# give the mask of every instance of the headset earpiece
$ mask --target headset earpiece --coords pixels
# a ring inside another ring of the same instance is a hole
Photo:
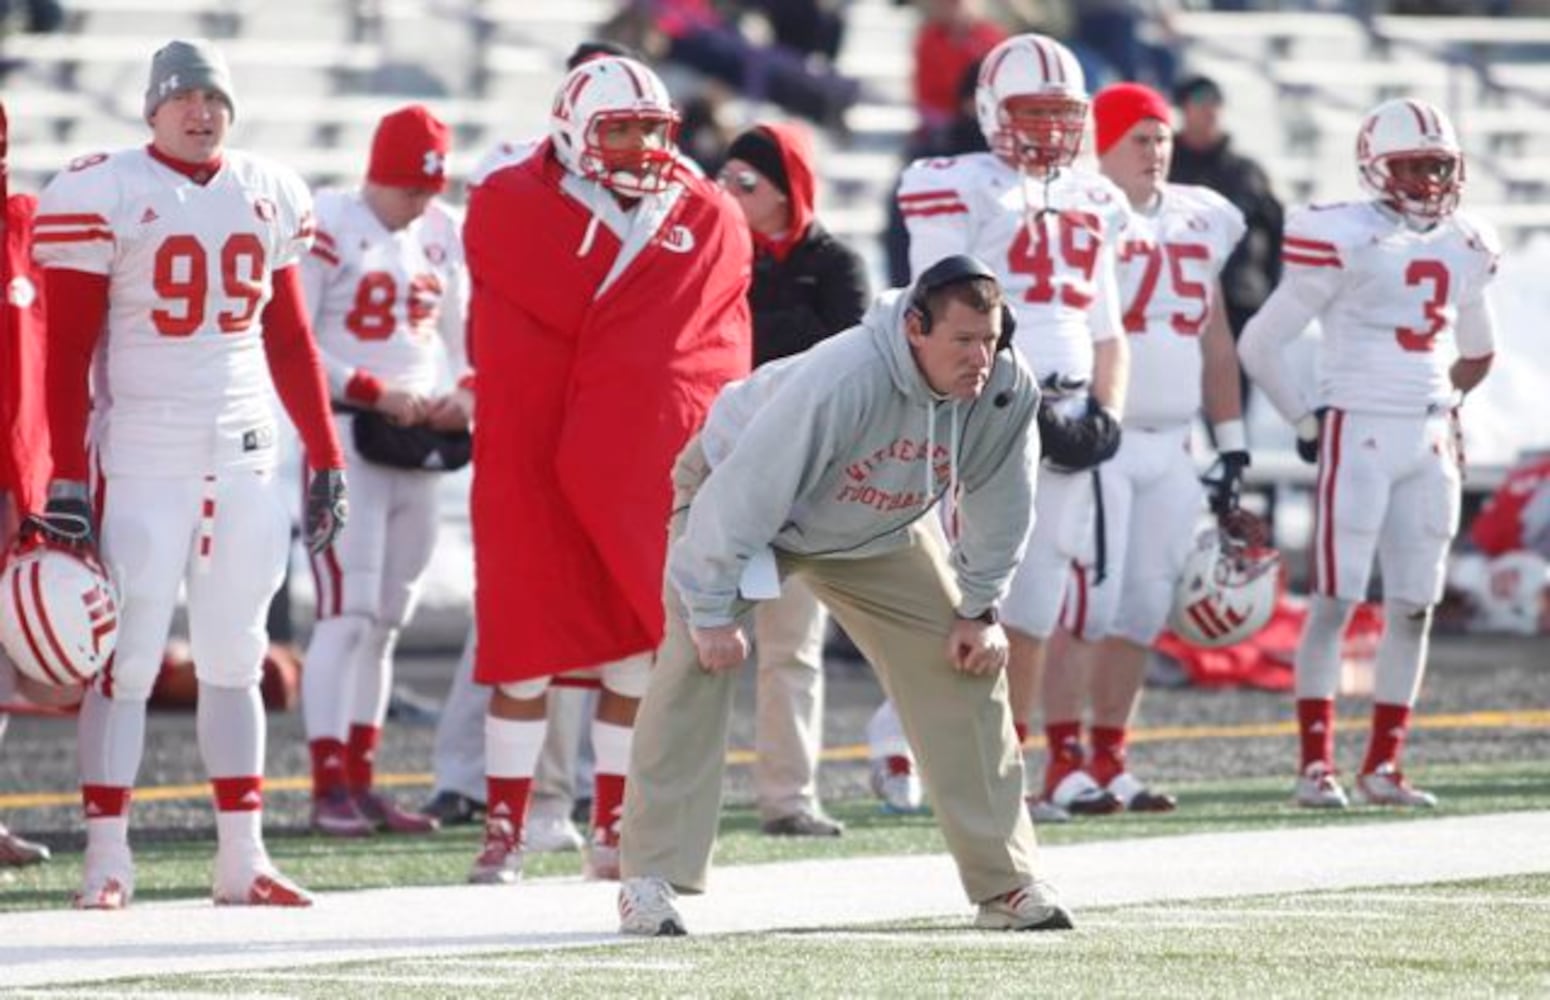
[[[923,333],[929,334],[934,320],[927,305],[928,296],[933,292],[950,285],[977,279],[988,279],[999,283],[999,279],[992,269],[973,256],[961,254],[946,257],[936,262],[919,275],[911,291],[907,309],[917,314]],[[997,351],[1010,347],[1016,326],[1015,316],[1010,304],[1004,300],[1001,307],[1002,327],[997,344]]]

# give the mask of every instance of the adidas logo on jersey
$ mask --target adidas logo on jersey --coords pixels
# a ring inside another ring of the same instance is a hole
[[[660,242],[664,249],[677,253],[686,254],[692,251],[696,245],[694,235],[688,227],[681,225],[675,225],[662,237]]]
[[[142,226],[159,220],[159,215],[155,212],[154,208],[148,206],[144,211],[139,221]]]

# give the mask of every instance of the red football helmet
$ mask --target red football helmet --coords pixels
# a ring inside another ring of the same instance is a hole
[[[1456,211],[1465,181],[1465,163],[1456,133],[1448,117],[1430,103],[1413,99],[1395,99],[1380,104],[1366,116],[1357,138],[1357,159],[1361,182],[1374,196],[1391,205],[1415,226],[1428,227]]]
[[[680,118],[662,81],[651,69],[633,60],[615,57],[590,60],[572,70],[560,87],[550,117],[550,135],[559,161],[574,174],[596,181],[625,197],[638,197],[664,191],[672,180],[672,168],[676,161],[676,135]],[[607,148],[601,132],[614,123],[637,123],[644,127],[644,142],[628,148]]]
[[[1082,69],[1071,51],[1055,40],[1035,33],[1010,37],[990,51],[982,62],[976,90],[976,111],[981,129],[993,153],[1021,167],[1044,170],[1068,165],[1075,160],[1083,138],[1089,104]]]

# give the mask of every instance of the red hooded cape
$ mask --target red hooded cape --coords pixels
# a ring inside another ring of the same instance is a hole
[[[779,239],[771,239],[755,233],[754,240],[760,249],[773,255],[777,260],[784,261],[794,247],[803,241],[813,221],[816,197],[813,164],[816,155],[809,131],[799,123],[774,123],[756,126],[771,136],[780,151],[788,182],[791,223],[785,235]]]
[[[3,263],[0,267],[0,288],[3,292],[0,325],[0,431],[0,486],[17,500],[10,510],[13,518],[41,507],[49,474],[47,422],[43,404],[44,340],[45,320],[42,271],[33,264],[30,253],[32,220],[37,200],[31,195],[15,195],[5,198]],[[13,523],[5,526],[8,532],[16,527]]]
[[[739,210],[716,185],[681,171],[685,192],[638,256],[599,294],[622,247],[608,226],[597,224],[583,256],[594,213],[560,188],[566,173],[547,145],[528,159],[495,173],[473,190],[464,234],[473,288],[470,352],[478,370],[472,511],[476,571],[477,679],[484,684],[508,683],[603,663],[654,649],[663,635],[662,583],[671,500],[670,465],[704,418],[721,385],[748,373],[752,339],[747,301],[751,247]]]

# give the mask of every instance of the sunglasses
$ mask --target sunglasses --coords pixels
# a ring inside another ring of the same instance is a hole
[[[759,182],[759,176],[752,170],[723,170],[718,178],[724,186],[731,187],[745,194],[751,194],[757,189]]]

